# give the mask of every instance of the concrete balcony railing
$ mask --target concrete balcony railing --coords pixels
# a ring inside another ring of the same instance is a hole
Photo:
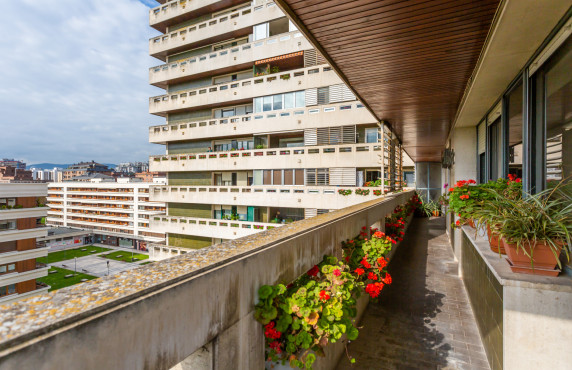
[[[175,0],[171,1],[161,0],[156,1],[164,5],[149,10],[149,22],[150,26],[164,33],[168,27],[199,17],[205,14],[210,14],[217,11],[227,9],[231,6],[238,5],[245,2],[241,0],[233,0],[222,2],[219,0],[203,0],[199,1],[193,0]],[[260,0],[255,3],[260,3]]]
[[[45,197],[47,194],[47,183],[24,183],[3,183],[0,187],[0,198],[25,197]]]
[[[114,212],[123,213],[133,213],[133,207],[127,208],[122,208],[120,207],[114,208],[110,206],[100,205],[68,205],[67,208],[68,210],[75,209],[81,210],[96,211]],[[50,207],[52,206],[51,204]]]
[[[17,208],[2,210],[0,208],[0,220],[18,219],[27,218],[34,218],[45,217],[49,208],[47,207],[32,207],[30,208]]]
[[[165,61],[167,55],[229,39],[246,36],[252,33],[252,26],[286,16],[284,14],[274,2],[266,0],[257,5],[240,9],[235,12],[215,17],[203,22],[171,31],[161,36],[155,37],[149,40],[149,54],[154,57]]]
[[[220,137],[231,135],[251,135],[262,132],[302,130],[308,128],[316,128],[346,125],[373,124],[377,122],[375,118],[362,104],[356,101],[333,104],[250,114],[221,118],[214,118],[210,120],[153,126],[149,128],[149,142],[164,144],[171,141]]]
[[[11,294],[6,296],[0,297],[0,305],[6,305],[13,302],[27,298],[33,297],[42,294],[47,293],[50,287],[50,286],[45,284],[36,282],[36,289],[25,293],[19,293]]]
[[[223,220],[207,218],[199,218],[168,216],[163,216],[159,217],[154,217],[150,219],[150,229],[163,231],[167,233],[174,233],[186,235],[191,235],[203,237],[230,239],[235,239],[278,227],[282,226],[282,224],[244,221]]]
[[[227,49],[211,52],[155,67],[149,68],[149,78],[150,84],[160,87],[165,88],[168,82],[171,84],[199,77],[207,74],[211,74],[215,71],[224,69],[227,70],[232,66],[234,70],[241,70],[247,68],[252,68],[255,61],[259,60],[302,51],[312,49],[311,44],[304,38],[300,32],[296,31],[294,32],[286,33],[254,42],[240,45]]]
[[[92,204],[117,204],[128,205],[133,206],[134,202],[133,200],[117,200],[99,199],[95,199],[73,198],[67,198],[66,200],[69,202],[76,202]],[[47,200],[50,201],[50,199]]]
[[[1,264],[7,264],[32,259],[39,258],[47,256],[49,247],[40,247],[36,248],[22,251],[13,251],[0,254],[0,258]]]
[[[321,209],[327,205],[327,209],[339,209],[381,197],[373,194],[373,190],[381,190],[381,188],[362,188],[370,190],[369,194],[364,196],[354,194],[344,196],[337,192],[344,187],[318,187],[296,186],[276,186],[269,185],[265,186],[159,186],[153,187],[152,198],[162,202],[174,202],[208,204],[244,205],[268,207],[284,207],[293,208],[300,207]],[[344,189],[356,189],[358,188],[346,187]]]
[[[355,168],[357,164],[361,167],[379,167],[380,158],[377,154],[382,152],[382,144],[341,144],[343,145],[267,149],[206,153],[150,156],[150,170],[164,172],[191,171],[216,171],[287,168],[329,168],[334,167],[345,168]]]
[[[328,65],[323,65],[295,70],[216,85],[208,86],[196,89],[179,91],[174,93],[149,98],[149,113],[161,116],[171,113],[191,108],[219,105],[223,102],[228,105],[235,101],[243,101],[262,96],[303,90],[311,88],[315,88],[344,83]]]
[[[0,242],[4,242],[27,239],[43,237],[47,236],[48,229],[45,227],[37,227],[35,228],[19,230],[12,230],[0,231]]]
[[[55,291],[36,299],[22,300],[0,310],[0,358],[5,369],[76,369],[79,363],[85,369],[169,369],[205,347],[213,368],[262,369],[265,365],[263,330],[253,317],[259,286],[293,281],[322,260],[324,255],[341,255],[341,242],[358,235],[362,226],[374,225],[411,197],[412,192],[404,192],[391,197],[371,201],[246,237],[213,246],[121,273]]]
[[[28,271],[11,273],[0,275],[0,286],[5,286],[39,278],[46,276],[49,268],[46,266],[37,266],[36,268]]]

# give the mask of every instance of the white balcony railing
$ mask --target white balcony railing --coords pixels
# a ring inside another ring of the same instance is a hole
[[[382,143],[373,144],[347,144],[324,146],[316,146],[233,151],[227,152],[212,152],[192,154],[164,155],[150,156],[150,171],[168,172],[177,171],[227,170],[250,169],[299,168],[320,168],[343,167],[355,168],[358,164],[361,167],[374,167],[379,166],[380,157],[374,152],[382,152]]]
[[[33,207],[29,208],[16,208],[3,210],[0,210],[0,220],[20,219],[25,218],[37,218],[46,216],[46,212],[48,211],[48,207]]]
[[[217,51],[213,51],[199,55],[153,67],[149,69],[149,79],[151,84],[158,84],[173,79],[178,79],[195,75],[199,73],[225,68],[230,66],[253,62],[259,59],[268,58],[291,53],[312,48],[311,44],[304,38],[299,31],[289,32],[265,39]]]
[[[266,185],[264,186],[159,186],[153,187],[152,197],[158,201],[167,202],[181,202],[186,203],[242,205],[272,207],[286,207],[293,208],[300,207],[321,209],[326,208],[331,210],[343,208],[366,201],[382,197],[388,194],[389,190],[385,191],[380,187],[365,187],[361,188],[325,186],[321,187],[301,186],[280,186]],[[352,194],[348,195],[339,194],[339,189],[347,189],[352,190]],[[368,195],[360,195],[355,193],[356,188],[367,191]]]
[[[225,39],[231,38],[234,33],[261,23],[284,17],[284,13],[280,10],[272,0],[267,0],[258,5],[239,9],[234,12],[209,19],[203,22],[189,26],[182,27],[175,30],[171,30],[167,33],[150,39],[149,44],[150,55],[165,60],[166,54],[169,50],[173,52],[177,51],[178,49],[192,47],[199,41],[219,37],[223,37],[227,34],[231,35]]]
[[[228,239],[234,239],[282,226],[282,224],[231,220],[223,220],[207,218],[177,217],[179,216],[155,216],[150,219],[150,230],[162,230],[167,233],[174,233],[206,237]]]
[[[234,135],[247,135],[261,132],[282,131],[300,130],[307,128],[315,128],[359,124],[376,124],[376,119],[360,102],[352,101],[343,103],[299,108],[257,113],[221,118],[213,118],[208,120],[151,126],[149,130],[149,141],[153,143],[164,143],[170,141],[228,136],[230,131]]]
[[[269,95],[339,84],[343,82],[329,66],[323,65],[294,70],[282,73],[278,73],[236,81],[187,90],[179,91],[175,93],[162,95],[149,98],[149,113],[153,114],[162,115],[170,111],[174,111],[206,105],[220,104],[222,102],[230,102],[238,100],[251,99],[265,95]]]

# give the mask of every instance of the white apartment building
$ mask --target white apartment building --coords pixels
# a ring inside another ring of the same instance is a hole
[[[150,55],[165,62],[149,70],[150,84],[165,89],[165,94],[149,99],[149,113],[167,118],[165,125],[149,127],[150,142],[165,145],[167,153],[150,157],[150,171],[167,172],[167,185],[151,187],[151,200],[165,202],[168,214],[150,219],[151,230],[167,232],[167,246],[157,246],[151,251],[159,258],[179,253],[180,248],[201,248],[224,240],[233,239],[375,198],[402,186],[402,150],[395,136],[366,109],[322,57],[271,0],[190,2],[185,0],[174,0],[150,10],[150,25],[164,34],[149,40]],[[380,188],[362,187],[367,183],[380,179]],[[339,192],[348,189],[352,190],[350,196]]]
[[[36,262],[36,258],[46,257],[48,248],[37,247],[36,238],[47,236],[47,229],[39,222],[47,213],[47,208],[39,200],[47,195],[47,185],[40,183],[0,183],[0,305],[20,299],[42,293],[47,292],[48,286],[36,282],[36,279],[47,275],[48,267]]]
[[[76,228],[93,231],[93,242],[142,250],[147,250],[149,243],[164,243],[165,239],[164,232],[149,229],[150,217],[165,214],[165,203],[150,202],[149,197],[150,183],[130,181],[120,178],[118,182],[66,182],[50,183],[48,187],[48,195],[47,199],[49,208],[47,220],[47,225]]]

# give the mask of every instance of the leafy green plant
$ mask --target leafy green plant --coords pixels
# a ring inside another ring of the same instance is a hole
[[[572,193],[571,185],[560,185],[536,194],[526,194],[526,196],[516,196],[509,191],[490,188],[486,190],[492,199],[488,201],[486,206],[477,213],[480,223],[489,222],[500,236],[511,243],[516,244],[517,250],[521,250],[533,263],[534,244],[544,242],[548,245],[555,256],[561,268],[561,263],[558,257],[563,250],[570,261],[572,222]]]
[[[338,192],[340,195],[347,196],[351,194],[352,194],[352,190],[350,189],[339,189]]]
[[[359,188],[355,190],[355,193],[356,195],[360,195],[364,196],[369,195],[370,191],[369,189],[363,189]]]
[[[358,236],[342,243],[343,262],[332,256],[325,256],[322,262],[288,285],[278,284],[273,286],[265,285],[258,290],[259,300],[255,308],[255,319],[263,325],[266,339],[266,353],[269,360],[288,364],[292,367],[311,369],[318,356],[324,356],[324,349],[328,344],[337,342],[345,335],[348,340],[355,340],[359,333],[355,323],[357,298],[365,291],[373,300],[378,298],[384,286],[392,283],[392,279],[387,270],[389,260],[387,256],[396,240],[375,229],[368,229],[364,226]],[[415,195],[410,201],[394,210],[395,217],[399,217],[401,222],[415,210],[418,200]],[[356,360],[350,357],[353,364]]]

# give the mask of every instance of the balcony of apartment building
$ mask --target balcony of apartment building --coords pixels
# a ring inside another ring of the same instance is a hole
[[[350,186],[304,186],[302,180],[302,185],[222,186],[161,186],[153,187],[153,200],[168,203],[177,202],[199,204],[209,204],[215,202],[237,206],[251,204],[266,207],[276,206],[283,207],[298,207],[302,205],[307,208],[320,209],[326,204],[329,209],[341,209],[359,203],[379,198],[390,193],[390,189],[360,187]],[[363,189],[367,194],[355,194],[356,189]],[[350,195],[340,193],[340,190],[352,190]],[[276,170],[282,172],[287,170]]]
[[[211,18],[213,13],[231,13],[250,4],[242,0],[234,0],[223,2],[219,0],[209,0],[200,2],[187,0],[168,1],[164,0],[159,0],[158,3],[163,4],[149,10],[149,25],[161,32],[165,33],[168,27],[190,21],[194,19]]]
[[[169,55],[234,38],[243,38],[253,34],[253,27],[261,23],[268,22],[284,17],[282,11],[270,0],[256,1],[252,7],[250,3],[228,9],[233,11],[224,11],[216,13],[210,13],[194,19],[170,26],[163,35],[149,39],[149,52],[151,56],[165,61]]]
[[[46,236],[47,234],[47,229],[37,221],[40,219],[35,217],[31,218],[25,218],[13,219],[6,216],[2,216],[0,210],[0,242],[5,242],[28,239]],[[47,210],[43,210],[43,216],[47,215]]]
[[[304,51],[312,48],[310,44],[299,31],[285,32],[262,39],[249,42],[248,38],[228,41],[182,53],[169,58],[169,62],[149,69],[149,78],[150,84],[166,89],[168,84],[175,84],[207,76],[228,74],[253,68],[256,62],[269,58],[286,58],[296,55],[303,55]]]
[[[255,112],[253,105],[247,105],[252,113],[242,114],[238,107],[232,107],[222,117],[222,108],[219,118],[216,110],[212,113],[213,118],[206,118],[195,121],[187,121],[149,127],[149,142],[163,144],[174,141],[205,139],[228,136],[229,132],[238,135],[252,135],[262,132],[267,132],[273,129],[283,131],[294,131],[335,126],[367,124],[371,125],[376,123],[375,117],[358,101],[348,101],[341,103],[334,103],[321,105],[286,108],[281,109]]]
[[[91,211],[97,211],[104,210],[110,212],[124,212],[133,213],[133,205],[117,204],[110,204],[88,203],[85,204],[81,202],[68,202],[67,209],[75,209]],[[51,203],[49,207],[54,207]]]
[[[125,204],[132,205],[134,200],[133,201],[133,197],[119,196],[114,196],[92,195],[68,195],[66,199],[69,202],[93,203],[114,204]],[[52,200],[48,198],[48,201]]]
[[[110,220],[109,218],[105,218],[91,215],[87,216],[82,216],[68,215],[67,220],[68,226],[72,226],[72,224],[80,227],[89,226],[89,228],[93,228],[98,227],[103,230],[123,230],[120,232],[127,232],[131,231],[131,234],[134,229],[133,222],[129,221],[124,221],[119,218],[116,220]]]
[[[329,66],[323,65],[294,69],[289,71],[266,74],[256,77],[252,77],[252,69],[237,77],[248,77],[240,80],[232,81],[233,76],[221,76],[224,82],[218,83],[216,78],[211,85],[193,89],[182,90],[159,96],[149,98],[149,113],[161,116],[180,112],[191,109],[206,109],[220,107],[232,104],[245,104],[252,103],[253,99],[265,95],[270,95],[314,89],[326,86],[341,84],[341,80],[332,70]],[[297,107],[295,100],[293,107]]]
[[[326,145],[322,146],[245,150],[239,150],[224,152],[212,152],[193,154],[161,155],[150,157],[150,166],[153,171],[178,172],[201,171],[221,171],[262,169],[296,168],[300,169],[311,168],[355,168],[356,164],[365,167],[379,167],[381,162],[377,154],[381,154],[383,149],[381,143],[365,143],[359,144]]]

